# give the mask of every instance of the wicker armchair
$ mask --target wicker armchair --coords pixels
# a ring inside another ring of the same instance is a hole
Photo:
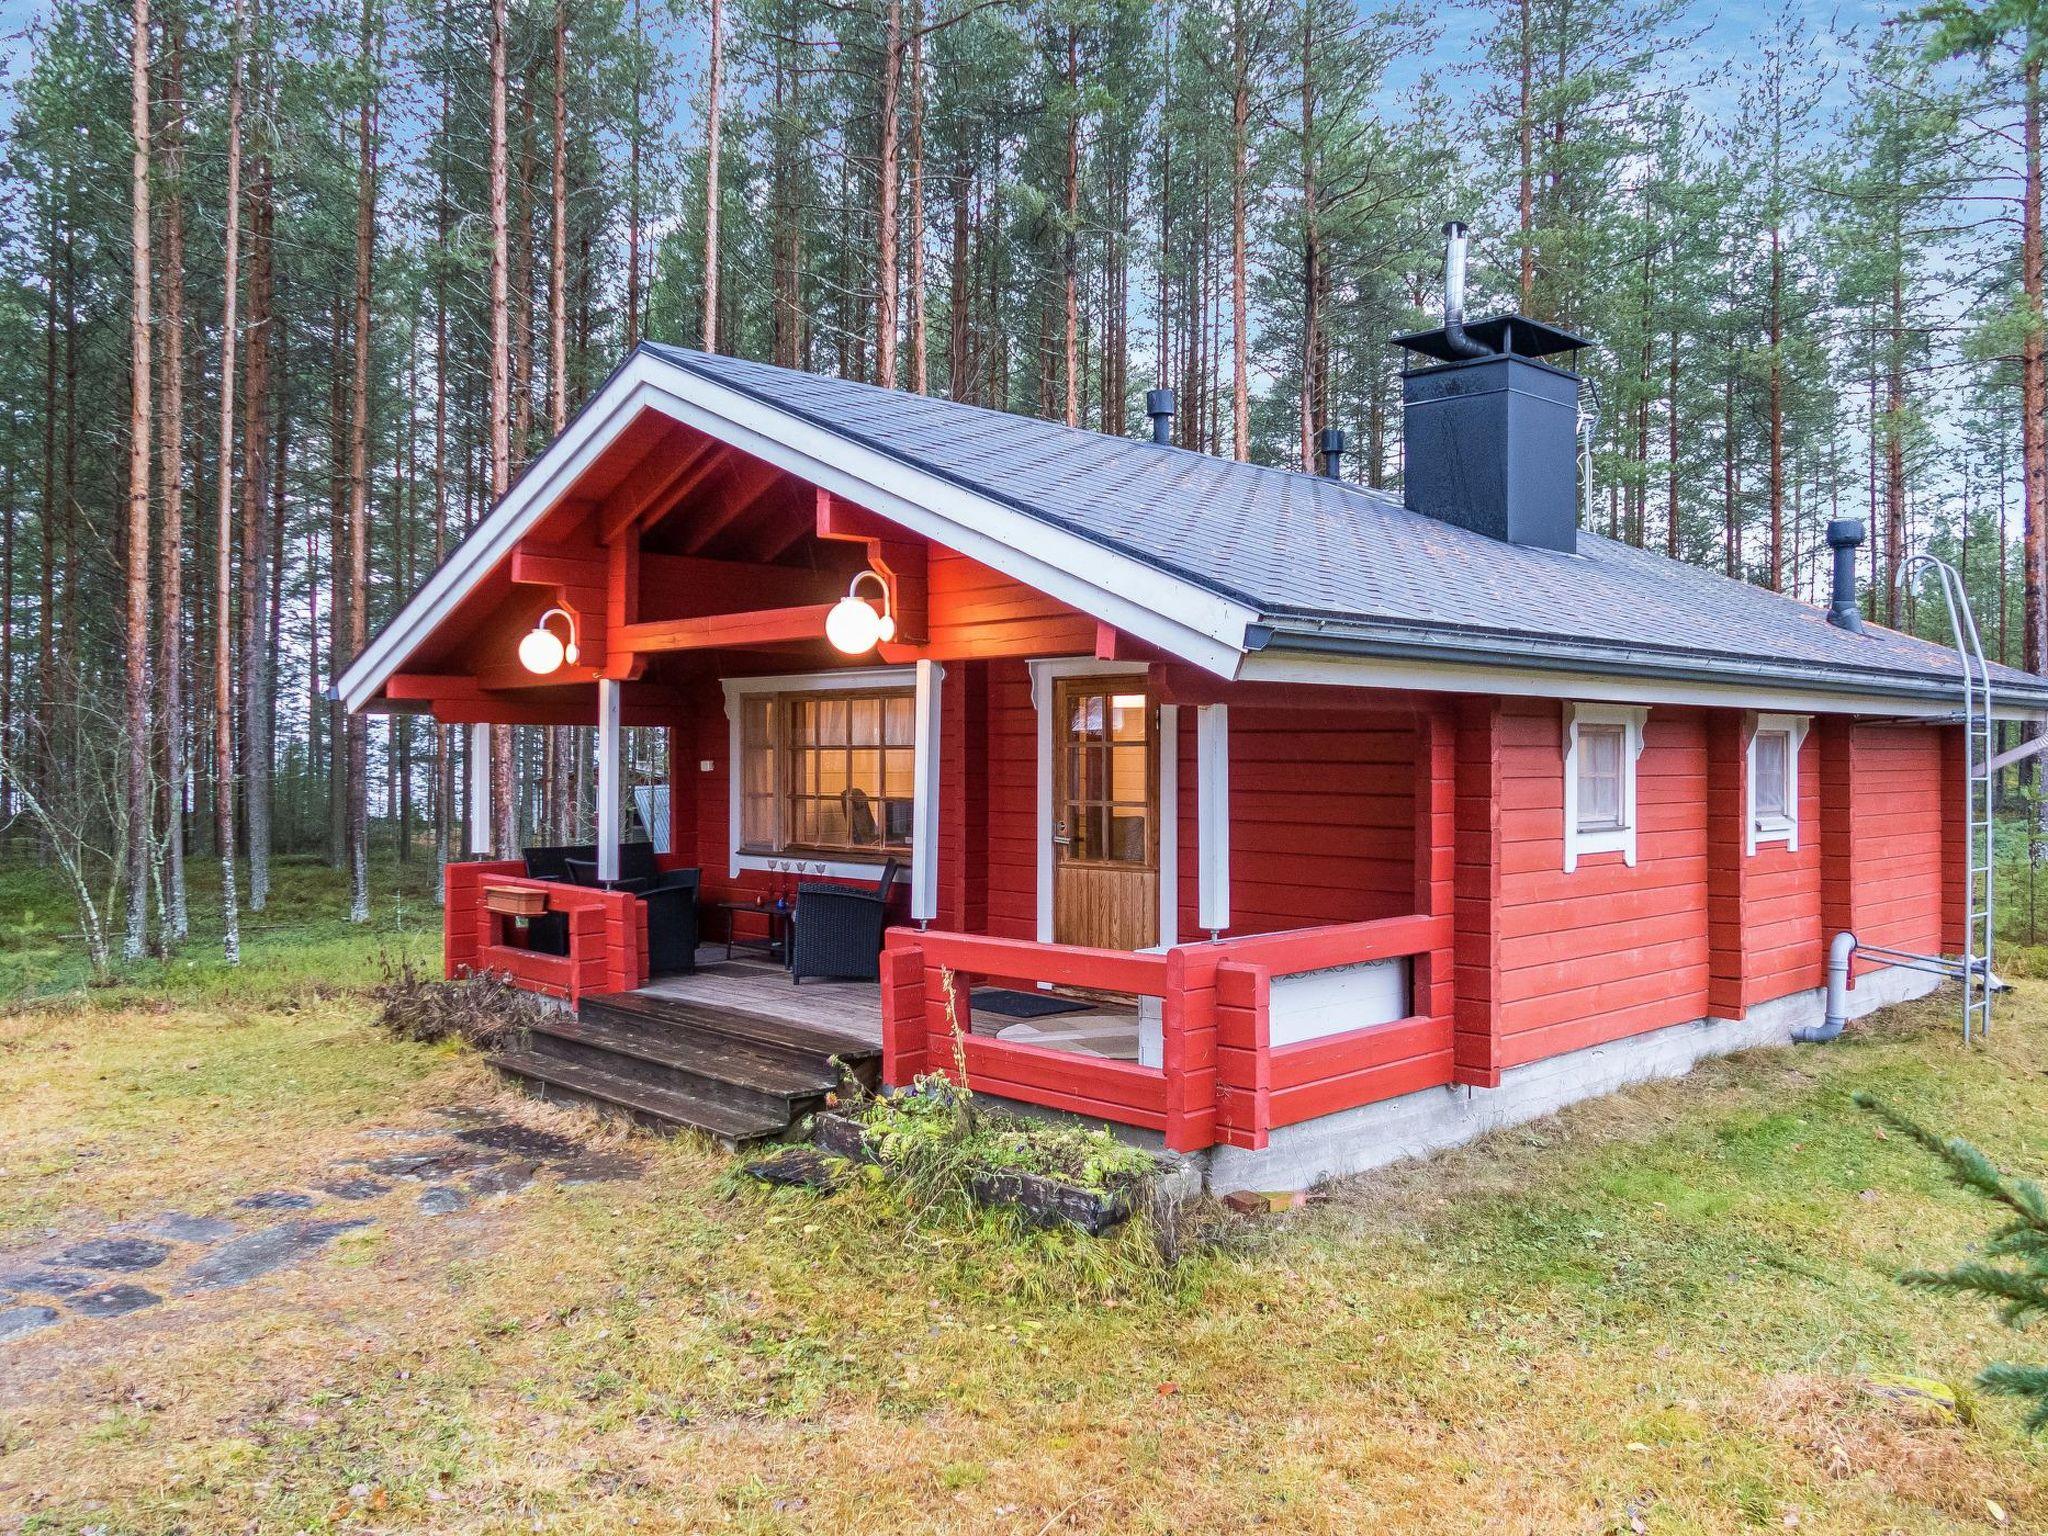
[[[792,921],[789,967],[793,984],[807,978],[879,981],[879,962],[890,894],[901,873],[901,865],[893,859],[886,864],[876,890],[870,892],[838,884],[801,884]]]
[[[647,854],[648,874],[627,876],[626,847],[648,848],[646,843],[621,846],[621,880],[609,883],[609,888],[635,893],[646,908],[649,976],[693,973],[699,940],[698,895],[702,872],[695,868],[666,871],[651,870],[652,853]],[[595,888],[606,883],[598,880],[596,860],[566,859],[566,873],[571,883]]]

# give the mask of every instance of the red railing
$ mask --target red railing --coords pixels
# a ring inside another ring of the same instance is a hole
[[[444,912],[444,970],[449,979],[483,970],[508,976],[519,986],[574,1002],[591,993],[631,990],[646,982],[645,906],[633,894],[527,879],[521,861],[488,861],[447,865]],[[548,911],[566,915],[569,953],[561,957],[532,950],[514,941],[513,920],[487,910],[482,895],[486,885],[538,890],[546,894]]]
[[[884,1072],[891,1086],[906,1086],[923,1072],[954,1073],[957,1050],[972,1085],[984,1092],[1159,1131],[1172,1150],[1192,1151],[1221,1142],[1264,1147],[1270,1128],[1450,1079],[1449,917],[1406,917],[1174,947],[1161,953],[1133,953],[932,931],[891,930],[883,967]],[[970,993],[978,981],[1059,985],[1160,1001],[1161,1065],[1156,1068],[972,1033]],[[1414,958],[1410,1017],[1280,1048],[1269,1044],[1274,979],[1387,959]]]

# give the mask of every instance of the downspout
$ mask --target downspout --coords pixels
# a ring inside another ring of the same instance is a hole
[[[1801,1043],[1826,1043],[1834,1040],[1842,1034],[1846,1024],[1847,993],[1850,967],[1857,944],[1854,934],[1844,930],[1836,934],[1830,943],[1827,968],[1825,1016],[1822,1025],[1795,1030],[1791,1039]]]
[[[1446,348],[1457,356],[1465,358],[1482,358],[1494,355],[1491,349],[1469,337],[1464,329],[1464,308],[1467,229],[1463,222],[1454,221],[1444,224],[1443,231],[1446,238],[1444,291],[1444,339]]]

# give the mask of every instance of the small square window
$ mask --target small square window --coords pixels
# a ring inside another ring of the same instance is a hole
[[[1776,842],[1795,852],[1799,848],[1799,751],[1808,726],[1807,716],[1757,715],[1748,748],[1748,806],[1747,851],[1753,853],[1761,843]]]
[[[1616,830],[1624,826],[1624,769],[1625,731],[1622,725],[1592,724],[1580,726],[1578,749],[1578,831]]]

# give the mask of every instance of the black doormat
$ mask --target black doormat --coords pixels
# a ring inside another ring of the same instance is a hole
[[[970,1010],[1021,1019],[1028,1019],[1088,1010],[1090,1004],[1042,992],[1029,992],[1007,989],[986,988],[974,990],[970,995]]]

